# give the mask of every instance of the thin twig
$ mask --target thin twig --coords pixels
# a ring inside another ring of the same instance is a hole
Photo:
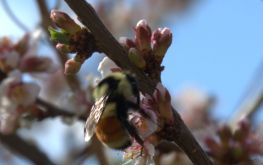
[[[128,58],[127,53],[123,48],[107,29],[101,21],[93,8],[89,3],[84,0],[65,0],[71,8],[77,15],[82,23],[91,31],[94,36],[98,46],[100,50],[106,54],[110,58],[120,67],[126,70],[128,70],[134,73],[139,83],[139,87],[142,92],[152,94],[155,88],[156,82],[153,82],[140,71],[130,62]],[[174,141],[188,156],[195,165],[211,165],[211,162],[206,154],[197,142],[191,133],[182,120],[179,114],[174,110],[174,115],[175,123],[174,127],[177,133],[174,137],[172,141]]]
[[[243,94],[236,107],[236,110],[233,115],[228,122],[230,125],[232,129],[236,129],[238,125],[238,123],[241,119],[246,118],[249,120],[253,120],[253,117],[255,113],[259,110],[263,102],[263,89],[260,90],[260,85],[262,84],[262,80],[263,74],[262,70],[263,68],[263,61],[262,59],[260,63],[257,67],[247,87],[247,88]],[[254,96],[255,94],[256,93],[257,93],[256,96]],[[261,91],[259,92],[258,92],[259,90]],[[253,94],[254,97],[252,97]]]
[[[40,119],[41,120],[48,117],[73,117],[71,118],[77,117],[79,120],[84,121],[85,121],[87,117],[82,115],[78,115],[75,113],[64,110],[61,109],[56,106],[49,103],[39,98],[36,101],[37,105],[42,106],[44,109],[45,107],[46,112],[43,114],[45,115],[38,119]]]
[[[14,134],[10,135],[4,135],[0,133],[0,142],[5,146],[14,152],[26,158],[32,162],[37,165],[54,165],[56,164],[52,162],[39,148],[32,144],[26,141],[20,137]]]
[[[233,130],[235,130],[238,126],[239,121],[242,119],[247,118],[245,119],[250,119],[252,118],[254,113],[262,106],[263,102],[263,91],[262,91],[254,98],[247,99],[243,106],[242,104],[241,107],[237,113],[235,115],[229,122],[230,125]]]
[[[93,138],[92,145],[93,143],[92,148],[93,149],[95,154],[96,154],[98,161],[100,165],[107,165],[109,164],[107,158],[106,159],[106,154],[105,154],[102,144],[96,139],[98,138]]]
[[[28,32],[29,30],[17,17],[11,9],[7,1],[6,0],[2,0],[2,4],[3,8],[4,9],[6,13],[11,19],[19,28],[25,32]]]
[[[85,160],[87,159],[94,153],[92,149],[92,145],[87,145],[86,148],[85,146],[83,150],[82,148],[79,152],[78,150],[74,155],[73,153],[73,160],[74,164],[78,165],[82,165]]]

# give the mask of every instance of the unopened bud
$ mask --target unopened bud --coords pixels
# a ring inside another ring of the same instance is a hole
[[[154,55],[156,59],[156,60],[161,61],[163,58],[166,52],[171,44],[172,40],[172,34],[170,30],[171,29],[165,28],[162,29],[160,28],[153,32],[152,38],[153,50]]]
[[[81,30],[81,27],[77,24],[76,24],[74,20],[70,18],[70,16],[63,12],[56,10],[52,10],[50,16],[50,17],[55,24],[60,28],[64,29],[66,31],[71,34],[73,34]]]
[[[143,52],[147,52],[151,50],[151,33],[152,35],[151,29],[147,23],[146,20],[140,20],[137,24],[135,28],[135,39],[136,45],[139,50]]]
[[[142,56],[138,50],[134,48],[130,48],[129,51],[128,58],[129,56],[130,61],[138,67],[138,68],[143,69],[145,68],[146,64],[146,63]]]
[[[222,142],[226,144],[227,143],[228,143],[230,138],[232,137],[232,133],[230,128],[227,126],[223,126],[218,130],[218,134]]]
[[[56,43],[56,48],[59,52],[64,53],[69,53],[70,52],[70,48],[69,45],[58,43],[57,45]]]
[[[57,30],[51,27],[48,28],[50,35],[50,39],[54,42],[62,43],[65,44],[69,44],[70,38],[69,34],[65,32],[61,31],[57,31]]]
[[[248,119],[244,119],[242,120],[237,124],[239,124],[239,128],[234,132],[234,138],[237,140],[241,141],[245,140],[245,138],[249,136],[250,130],[250,125],[248,121],[246,120]]]
[[[68,75],[75,74],[80,70],[82,63],[78,62],[73,59],[69,59],[65,64],[65,69],[64,73]]]

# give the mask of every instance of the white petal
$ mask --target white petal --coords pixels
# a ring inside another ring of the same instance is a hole
[[[112,72],[111,69],[114,68],[119,68],[112,60],[107,57],[104,57],[102,61],[99,63],[98,70],[101,74],[103,78],[107,76]]]

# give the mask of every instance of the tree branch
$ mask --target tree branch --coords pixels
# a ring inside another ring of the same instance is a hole
[[[23,139],[18,136],[14,134],[10,135],[4,135],[0,133],[0,142],[14,152],[28,159],[37,165],[56,165],[41,151],[40,151],[38,147],[34,145],[29,143]]]
[[[120,67],[126,70],[128,70],[135,74],[137,79],[139,83],[139,87],[142,92],[152,94],[155,88],[156,82],[152,81],[147,77],[130,62],[128,58],[127,52],[118,42],[107,29],[101,21],[94,10],[91,5],[84,0],[65,0],[71,8],[77,15],[82,23],[91,31],[94,36],[97,43],[98,48],[103,52],[110,58]],[[172,140],[184,151],[195,165],[211,165],[211,162],[206,154],[197,142],[191,133],[182,120],[179,114],[174,110],[174,115],[175,123],[174,127],[176,131],[176,136],[174,136]]]

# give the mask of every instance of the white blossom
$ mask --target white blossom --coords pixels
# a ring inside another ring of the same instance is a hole
[[[104,78],[110,74],[115,69],[120,69],[112,60],[107,57],[104,57],[102,61],[99,63],[98,70],[101,74],[102,78]]]
[[[40,87],[35,83],[28,83],[22,82],[22,77],[19,71],[15,70],[9,74],[10,76],[3,81],[0,86],[0,92],[1,100],[10,100],[12,103],[13,104],[24,106],[28,106],[34,103],[35,100],[39,93],[40,89]]]
[[[32,105],[35,101],[39,93],[40,89],[40,88],[37,84],[33,83],[26,83],[22,81],[22,77],[20,72],[16,70],[12,71],[7,78],[3,80],[0,86],[0,132],[5,134],[9,134],[13,132],[17,126],[18,120],[23,111],[26,111],[28,106]]]

